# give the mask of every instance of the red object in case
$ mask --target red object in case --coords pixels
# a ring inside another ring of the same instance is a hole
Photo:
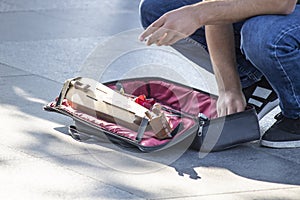
[[[80,134],[91,135],[99,137],[109,137],[116,141],[124,142],[137,147],[142,151],[152,151],[167,148],[170,146],[192,137],[190,147],[197,150],[206,151],[217,151],[229,148],[247,142],[260,139],[260,131],[256,114],[254,108],[250,108],[243,112],[217,118],[216,105],[217,96],[184,85],[160,78],[136,78],[116,81],[103,84],[114,90],[120,90],[120,86],[125,93],[136,98],[135,101],[140,104],[148,108],[156,102],[162,104],[162,109],[172,129],[171,138],[161,140],[156,138],[151,130],[146,130],[140,134],[139,132],[131,130],[116,123],[109,122],[74,109],[64,100],[62,106],[56,107],[57,101],[52,102],[45,106],[45,110],[58,112],[69,116],[73,118],[75,122],[75,126],[71,126],[70,131],[77,139],[80,138]]]

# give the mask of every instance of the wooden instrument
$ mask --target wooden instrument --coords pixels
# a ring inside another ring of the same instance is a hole
[[[160,139],[171,138],[171,128],[163,112],[162,112],[159,103],[153,106],[152,111],[136,103],[133,98],[129,97],[117,92],[102,84],[92,79],[77,77],[79,78],[70,79],[65,82],[56,106],[61,106],[63,99],[67,99],[72,108],[79,111],[104,120],[115,123],[135,131],[141,132],[141,121],[145,126],[145,120],[149,123],[146,123],[147,127],[144,131],[147,129],[152,129],[156,138]]]

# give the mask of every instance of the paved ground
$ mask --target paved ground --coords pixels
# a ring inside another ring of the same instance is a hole
[[[251,200],[256,199],[277,200],[281,199],[290,200],[300,199],[300,149],[286,150],[277,150],[262,148],[256,143],[246,145],[226,151],[204,155],[194,151],[186,151],[174,150],[161,153],[157,155],[131,153],[105,143],[96,144],[92,141],[81,143],[73,140],[67,134],[67,126],[73,122],[69,119],[54,113],[48,113],[42,110],[43,105],[57,96],[64,80],[77,75],[89,76],[103,81],[139,75],[164,76],[214,92],[215,86],[211,78],[168,48],[146,48],[135,39],[140,32],[138,15],[138,0],[53,0],[49,1],[25,0],[1,0],[0,5],[0,113],[1,117],[0,152],[0,199],[182,199],[195,200],[226,199]],[[271,123],[275,111],[261,121],[262,133]]]

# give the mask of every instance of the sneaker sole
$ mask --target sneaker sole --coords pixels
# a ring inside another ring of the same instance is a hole
[[[260,142],[261,146],[263,146],[268,147],[281,149],[286,148],[300,148],[300,141],[292,141],[280,142],[276,142],[261,140]]]
[[[279,99],[277,99],[273,101],[266,104],[262,110],[257,114],[258,118],[258,120],[262,119],[263,117],[271,111],[277,106],[279,105]]]

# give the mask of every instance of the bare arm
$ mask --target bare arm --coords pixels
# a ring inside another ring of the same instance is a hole
[[[242,111],[246,108],[246,102],[243,94],[238,73],[237,74],[236,65],[235,50],[233,28],[232,24],[225,24],[223,25],[210,25],[206,26],[206,37],[213,67],[218,87],[218,92],[219,96],[217,104],[217,108],[218,116],[222,116]]]
[[[140,36],[140,41],[148,37],[147,45],[155,44],[160,45],[169,45],[173,44],[179,40],[189,36],[202,26],[206,25],[206,32],[207,40],[214,71],[216,76],[219,92],[218,107],[218,114],[221,116],[244,110],[246,103],[241,88],[239,77],[236,69],[234,45],[233,38],[232,25],[227,25],[253,16],[265,14],[288,14],[294,11],[297,0],[211,0],[207,0],[191,5],[182,7],[167,13],[161,17],[148,27]]]
[[[189,36],[195,32],[199,28],[204,25],[226,24],[236,22],[253,16],[265,14],[288,14],[294,11],[297,0],[224,0],[208,0],[191,5],[185,6],[167,13],[161,17],[148,27],[140,36],[140,40],[143,40],[149,36],[147,43],[149,45],[153,44],[162,45],[170,45],[181,39]]]
[[[246,102],[242,90],[239,77],[236,68],[236,63],[234,41],[234,36],[232,24],[224,24],[228,22],[230,23],[242,20],[248,17],[263,14],[286,14],[291,13],[295,5],[296,1],[273,1],[266,6],[267,0],[258,2],[247,0],[242,0],[238,1],[234,4],[230,15],[226,14],[226,8],[235,0],[223,1],[216,1],[206,0],[206,6],[216,4],[216,10],[221,9],[217,14],[213,15],[213,9],[209,12],[211,12],[203,23],[206,24],[222,24],[220,25],[206,25],[206,37],[214,72],[218,86],[218,90],[219,96],[217,106],[218,115],[222,116],[245,110]],[[199,4],[194,4],[194,8],[198,11]],[[205,19],[200,16],[204,13],[198,13],[198,19]]]
[[[231,23],[243,20],[250,17],[259,15],[272,14],[287,14],[292,13],[294,9],[297,2],[297,0],[237,0],[204,0],[204,1],[190,6],[194,7],[197,18],[199,20],[199,24],[209,25],[216,24]],[[205,12],[201,12],[201,10],[205,10]]]

